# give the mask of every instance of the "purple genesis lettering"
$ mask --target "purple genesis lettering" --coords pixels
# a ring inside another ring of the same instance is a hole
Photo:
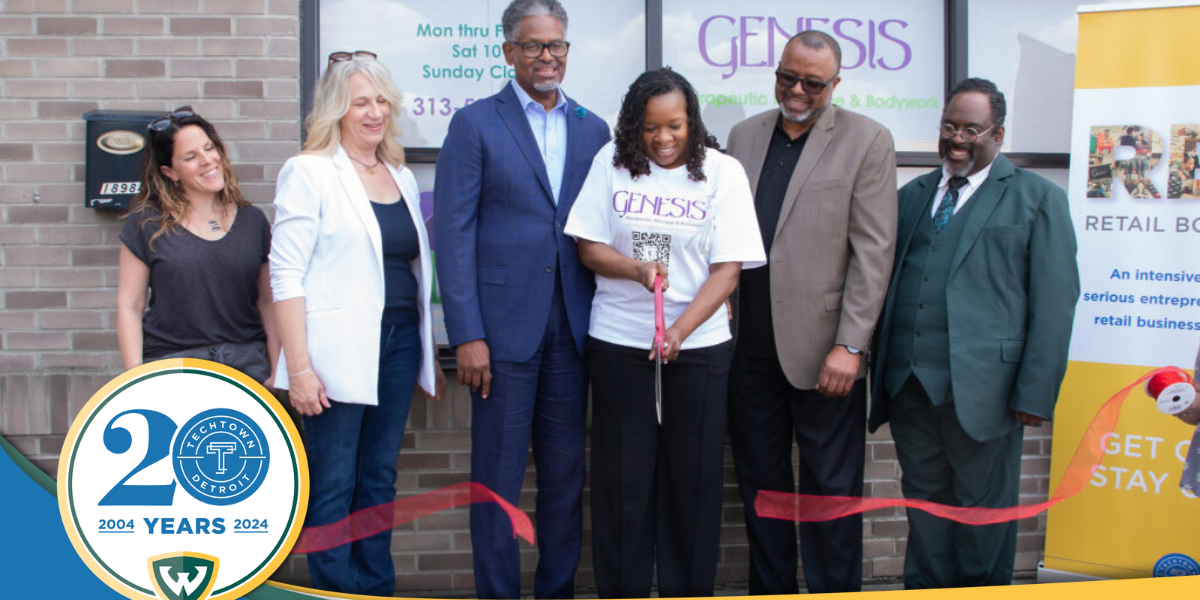
[[[889,24],[899,24],[901,28],[907,29],[908,23],[903,21],[892,19],[883,21],[879,23],[879,33],[880,37],[894,42],[903,49],[904,55],[903,61],[899,65],[895,67],[888,66],[881,57],[877,64],[884,69],[889,70],[896,70],[903,69],[911,63],[912,59],[912,49],[908,44],[897,38],[889,35],[887,28]]]
[[[796,32],[815,29],[826,31],[843,41],[843,47],[852,46],[857,50],[856,61],[847,64],[845,55],[840,69],[851,70],[862,67],[895,71],[909,66],[913,59],[912,46],[901,38],[899,30],[908,29],[909,23],[900,19],[872,20],[863,21],[855,18],[842,18],[796,17],[794,31],[785,28],[775,16],[747,16],[713,15],[702,21],[698,33],[698,44],[701,57],[708,65],[724,69],[722,80],[734,76],[740,67],[774,67],[777,63],[777,50]],[[765,21],[766,55],[754,55],[751,38],[764,34],[759,30]],[[890,65],[883,56],[894,48],[899,48],[903,57],[897,65]]]
[[[612,202],[613,210],[622,218],[629,214],[640,215],[644,214],[658,217],[678,219],[685,218],[698,221],[706,219],[707,214],[706,202],[702,200],[691,200],[683,198],[665,198],[658,196],[653,197],[634,192],[624,191],[618,191],[613,193]]]

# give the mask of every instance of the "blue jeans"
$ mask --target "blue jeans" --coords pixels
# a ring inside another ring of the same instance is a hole
[[[332,407],[316,416],[303,416],[311,485],[308,510],[305,526],[318,526],[340,521],[354,512],[395,501],[396,461],[399,454],[420,365],[421,347],[418,322],[385,327],[381,329],[378,393],[378,406],[344,404],[332,399]],[[353,594],[391,596],[395,588],[395,572],[390,550],[392,534],[390,530],[325,551],[307,554],[307,559],[313,585],[316,589]]]

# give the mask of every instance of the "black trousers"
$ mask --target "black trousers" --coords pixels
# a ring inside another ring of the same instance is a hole
[[[934,407],[917,379],[910,376],[895,396],[889,414],[898,460],[902,469],[901,485],[905,498],[928,500],[952,506],[1001,508],[1018,505],[1022,446],[1024,427],[1019,427],[995,439],[980,442],[970,437],[961,427],[953,401]],[[1018,521],[982,526],[966,525],[937,517],[916,509],[907,509],[909,529],[904,570],[905,587],[910,589],[1005,585],[1011,584],[1015,561]]]
[[[600,598],[649,598],[656,556],[660,597],[712,596],[715,583],[722,512],[723,452],[731,343],[680,352],[679,357],[662,368],[663,424],[656,421],[653,362],[647,359],[649,348],[624,347],[588,338],[587,362],[592,388],[591,497],[593,559]]]
[[[794,389],[788,381],[777,359],[734,354],[730,378],[729,430],[739,487],[745,507],[745,518],[750,550],[749,592],[754,595],[798,594],[796,524],[789,521],[757,518],[753,503],[759,490],[796,492],[792,458],[793,439],[799,450],[799,492],[803,494],[861,496],[863,491],[866,401],[865,379],[857,380],[846,398],[828,398],[813,390]],[[800,524],[800,547],[806,586],[810,593],[861,591],[862,561],[862,518],[860,514],[826,522]]]

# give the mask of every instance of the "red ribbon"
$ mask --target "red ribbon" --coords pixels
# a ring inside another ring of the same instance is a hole
[[[514,538],[519,537],[535,545],[534,530],[531,522],[526,514],[482,484],[466,482],[449,486],[419,495],[361,510],[337,522],[325,525],[304,528],[291,554],[303,554],[328,550],[344,544],[370,537],[416,519],[448,509],[483,502],[494,502],[506,513],[512,524]]]
[[[758,517],[805,522],[826,521],[877,509],[902,506],[919,509],[939,517],[970,525],[985,525],[1006,522],[1036,516],[1050,507],[1079,493],[1085,488],[1095,468],[1101,464],[1104,456],[1104,443],[1114,430],[1123,404],[1130,392],[1160,374],[1178,372],[1176,367],[1159,368],[1146,374],[1111,397],[1098,411],[1090,423],[1054,493],[1049,499],[1041,503],[1003,508],[965,507],[950,506],[929,501],[903,498],[870,498],[797,494],[763,490],[758,493],[754,504]]]

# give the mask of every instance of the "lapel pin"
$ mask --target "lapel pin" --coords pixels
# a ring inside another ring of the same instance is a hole
[[[575,109],[575,115],[581,119],[585,118],[588,113],[586,109],[580,106]]]

